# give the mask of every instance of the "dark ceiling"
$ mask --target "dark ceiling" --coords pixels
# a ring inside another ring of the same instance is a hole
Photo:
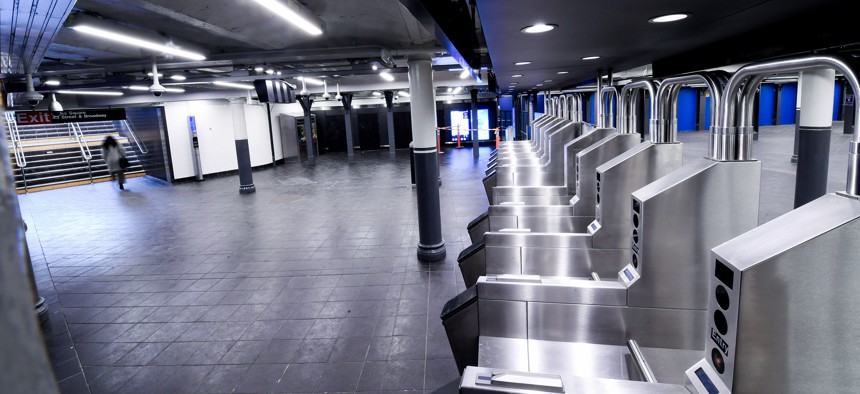
[[[503,92],[507,92],[510,82],[518,82],[515,92],[566,88],[596,77],[598,70],[621,71],[648,64],[654,64],[654,74],[661,74],[661,67],[674,73],[724,65],[727,60],[760,60],[755,57],[776,56],[860,41],[858,33],[831,35],[827,41],[804,40],[803,46],[792,44],[800,36],[818,37],[833,29],[851,31],[842,26],[840,13],[847,15],[849,2],[830,0],[732,0],[710,1],[671,0],[661,1],[621,0],[581,1],[557,0],[477,0],[477,5],[494,70]],[[690,17],[682,21],[662,24],[648,23],[649,18],[672,13],[692,13]],[[537,23],[557,24],[559,28],[543,34],[524,34],[520,29]],[[725,42],[741,43],[746,47],[744,56],[732,57],[732,47]],[[702,47],[723,52],[693,51]],[[518,61],[531,61],[531,65],[515,66]],[[601,56],[598,60],[581,60],[587,56]],[[697,59],[684,60],[694,52]],[[512,78],[513,74],[523,74],[521,78]]]
[[[186,73],[190,82],[196,78],[202,83],[220,78],[246,80],[260,75],[251,70],[262,64],[284,71],[284,77],[302,75],[333,78],[348,87],[350,75],[356,88],[372,87],[376,72],[371,66],[390,67],[405,87],[405,57],[412,51],[434,51],[439,86],[471,85],[474,81],[457,79],[458,63],[474,69],[489,67],[489,83],[497,81],[500,93],[566,89],[594,79],[599,70],[619,73],[636,68],[654,76],[665,76],[695,70],[813,51],[855,52],[860,42],[860,32],[849,9],[853,2],[834,0],[658,0],[576,0],[301,0],[302,7],[323,25],[324,35],[310,36],[248,1],[216,0],[19,0],[17,13],[0,8],[0,77],[7,73],[7,89],[20,90],[24,63],[31,62],[37,77],[59,78],[65,86],[93,87],[116,87],[145,82],[152,58],[148,52],[87,36],[63,26],[65,15],[91,14],[132,28],[184,42],[208,56],[205,61],[196,62],[157,56],[160,71]],[[691,13],[687,20],[666,24],[648,23],[651,17],[678,12]],[[541,34],[525,34],[519,30],[535,23],[558,24],[555,30]],[[43,32],[31,39],[25,27],[27,20],[36,20],[29,32]],[[58,1],[68,5],[49,14],[49,7]],[[189,89],[206,89],[211,85],[191,85]],[[532,61],[528,66],[514,66],[517,61]],[[600,56],[599,60],[582,60],[586,56]],[[38,91],[53,88],[37,85]],[[37,9],[34,19],[28,10]]]

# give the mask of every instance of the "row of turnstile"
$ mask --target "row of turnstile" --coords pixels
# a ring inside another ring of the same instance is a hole
[[[856,392],[860,386],[860,357],[851,351],[860,347],[860,340],[851,332],[860,319],[860,298],[853,292],[860,277],[860,265],[851,245],[860,233],[860,146],[856,130],[851,142],[847,192],[828,194],[757,228],[762,163],[751,158],[754,94],[764,77],[833,67],[856,89],[860,87],[850,66],[836,57],[809,57],[746,65],[732,75],[708,72],[629,83],[619,91],[614,87],[599,87],[598,124],[595,128],[581,120],[582,101],[575,95],[553,97],[546,115],[532,123],[532,141],[508,141],[493,153],[484,183],[490,205],[488,211],[471,222],[468,229],[473,243],[457,258],[467,289],[446,304],[441,316],[459,369],[462,392],[687,393]],[[713,120],[707,157],[684,163],[676,129],[677,98],[681,86],[704,85],[710,90]],[[650,102],[648,137],[643,143],[632,108],[642,93]],[[604,110],[614,96],[619,104],[617,117]]]

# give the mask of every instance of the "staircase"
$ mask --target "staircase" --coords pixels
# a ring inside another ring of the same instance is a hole
[[[16,186],[18,193],[25,193],[106,181],[111,179],[101,152],[101,144],[106,136],[112,135],[124,149],[130,165],[126,170],[126,178],[146,175],[137,154],[146,153],[137,140],[133,130],[126,121],[110,121],[39,125],[16,125],[14,113],[7,112],[5,120],[9,135],[7,143],[10,148]]]

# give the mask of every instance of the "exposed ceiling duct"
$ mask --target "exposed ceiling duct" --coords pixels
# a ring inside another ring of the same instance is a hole
[[[38,69],[47,50],[75,4],[75,0],[5,0],[0,8],[0,79],[10,76],[19,76]]]

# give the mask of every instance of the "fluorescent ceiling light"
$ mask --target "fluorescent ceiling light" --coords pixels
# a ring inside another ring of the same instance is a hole
[[[385,80],[390,82],[395,80],[395,78],[390,74],[386,72],[383,72],[379,74],[381,78],[385,79]]]
[[[57,93],[63,94],[76,95],[86,95],[109,96],[122,96],[123,94],[122,92],[114,91],[106,91],[108,90],[100,91],[74,90],[57,90]]]
[[[453,102],[451,101],[453,100],[449,99],[445,101],[447,104],[451,104]]]
[[[377,91],[373,91],[372,94],[372,95],[377,96],[382,96],[382,93]]]
[[[447,87],[447,92],[450,93],[453,91],[453,88],[449,87],[448,89]]]
[[[648,20],[648,22],[653,23],[665,23],[677,21],[685,19],[691,15],[687,13],[678,13],[676,14],[671,14],[655,17]]]
[[[531,34],[547,32],[552,30],[558,26],[554,24],[546,24],[540,23],[534,25],[525,27],[521,29],[522,32]]]
[[[541,83],[535,85],[536,87],[540,87],[544,85]]]
[[[265,69],[261,66],[258,66],[254,68],[254,71],[257,72],[263,72],[264,70]]]
[[[72,27],[73,30],[77,31],[97,37],[125,44],[152,50],[175,56],[192,60],[203,60],[207,59],[204,55],[157,43],[110,31],[86,25],[82,25]]]
[[[59,80],[51,79],[52,80],[47,80],[43,83],[46,85],[51,86],[58,86],[61,84]]]
[[[147,76],[152,77],[153,75],[153,73],[148,71]],[[158,73],[158,77],[163,77],[164,75],[162,73]]]
[[[126,87],[130,90],[139,91],[149,91],[149,87],[145,86],[134,85]],[[165,91],[167,92],[176,93],[181,93],[185,92],[185,90],[180,88],[169,88],[165,87]]]
[[[234,83],[222,81],[214,81],[213,84],[215,85],[240,89],[246,90],[250,90],[254,89],[254,86],[245,84],[238,83]]]
[[[470,76],[470,74],[469,70],[464,69],[459,75],[460,79],[464,79]]]
[[[272,69],[267,69],[266,71],[265,69],[265,73],[269,75],[272,75],[276,72]]]
[[[547,83],[552,82],[552,80],[550,79],[546,79],[548,80],[545,80],[542,82]]]
[[[513,64],[519,66],[522,65],[527,65],[531,64],[531,61],[522,61],[518,62],[516,62]]]
[[[257,3],[266,8],[275,14],[299,28],[312,35],[320,35],[323,33],[321,29],[306,19],[294,10],[278,1],[274,0],[253,0]]]
[[[567,71],[560,71],[556,73],[559,75],[562,75],[570,73]]]
[[[298,77],[297,79],[305,82],[309,84],[321,86],[325,84],[324,83],[323,81],[318,79],[307,77]]]
[[[277,75],[282,75],[282,72],[281,71],[277,71],[276,74]]]
[[[399,91],[398,94],[399,95],[403,97],[410,97],[410,94],[407,92],[403,91]]]
[[[522,74],[515,74],[510,77],[514,78],[518,78],[522,77]]]
[[[171,75],[170,78],[172,80],[180,81],[184,81],[187,79],[184,75],[174,74],[175,75]]]
[[[456,87],[452,93],[455,94],[456,94],[460,93],[463,89],[462,87]]]
[[[582,60],[595,60],[600,58],[600,56],[586,56],[588,57],[583,57]]]

